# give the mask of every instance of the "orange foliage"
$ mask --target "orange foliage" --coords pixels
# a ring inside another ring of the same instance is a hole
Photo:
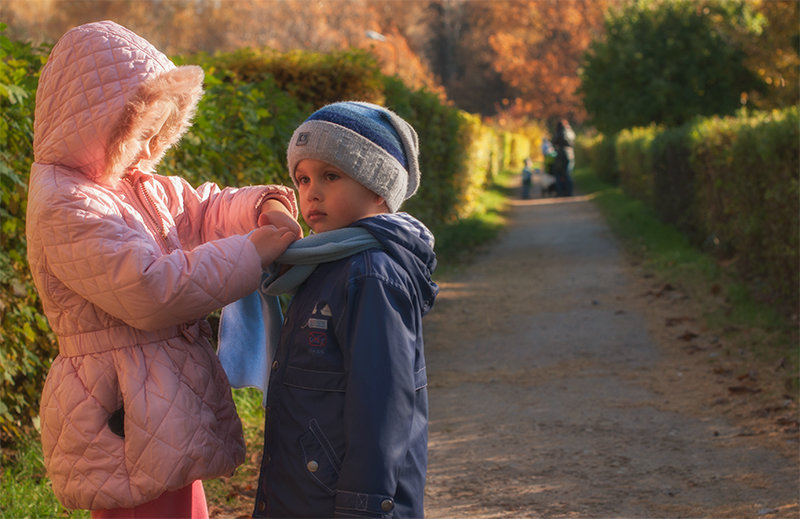
[[[549,1],[529,0],[530,1],[483,2],[476,4],[474,16],[480,20],[493,54],[493,67],[507,83],[517,90],[518,95],[508,109],[509,115],[525,115],[552,121],[565,116],[578,123],[585,119],[585,113],[575,91],[579,84],[578,70],[583,53],[602,30],[604,12],[610,0],[569,0]]]

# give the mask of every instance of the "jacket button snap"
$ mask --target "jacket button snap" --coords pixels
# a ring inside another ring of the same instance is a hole
[[[307,469],[312,473],[317,471],[319,467],[318,462],[312,460],[307,463]]]
[[[381,505],[381,510],[385,512],[388,512],[392,510],[394,506],[393,500],[391,499],[385,499],[381,502],[380,507]]]
[[[272,364],[272,370],[274,371],[278,369],[278,362],[276,359]]]
[[[262,512],[264,511],[266,507],[266,503],[263,501],[259,501],[257,507],[260,512]]]

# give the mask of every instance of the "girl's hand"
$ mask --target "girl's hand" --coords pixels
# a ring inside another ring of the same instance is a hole
[[[258,218],[258,226],[273,225],[279,228],[284,227],[295,231],[298,239],[303,238],[303,231],[300,225],[295,219],[284,204],[277,200],[266,200],[261,208],[261,212]]]
[[[272,225],[279,228],[285,228],[293,231],[296,235],[296,239],[299,239],[303,237],[303,231],[299,223],[289,214],[283,211],[266,211],[259,214],[258,224],[259,228],[268,225]]]
[[[267,269],[298,237],[296,229],[292,229],[287,227],[277,227],[271,224],[267,224],[255,229],[247,238],[254,244],[261,259],[262,269]],[[297,222],[294,222],[298,227]]]

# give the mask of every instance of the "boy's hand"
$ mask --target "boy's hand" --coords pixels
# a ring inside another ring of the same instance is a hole
[[[285,227],[277,227],[271,224],[267,224],[255,229],[247,238],[254,244],[261,259],[262,269],[267,269],[297,238],[296,230]]]

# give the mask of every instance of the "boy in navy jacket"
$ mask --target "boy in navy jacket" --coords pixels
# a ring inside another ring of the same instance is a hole
[[[433,303],[439,288],[430,278],[436,263],[431,232],[419,221],[397,209],[419,186],[418,142],[415,130],[396,114],[378,105],[356,102],[340,102],[316,110],[294,133],[287,152],[289,169],[299,193],[300,212],[315,234],[347,227],[364,227],[381,245],[338,260],[320,264],[296,292],[288,308],[270,377],[267,398],[264,453],[253,517],[380,517],[423,518],[423,498],[427,461],[427,431],[428,409],[422,319]]]

